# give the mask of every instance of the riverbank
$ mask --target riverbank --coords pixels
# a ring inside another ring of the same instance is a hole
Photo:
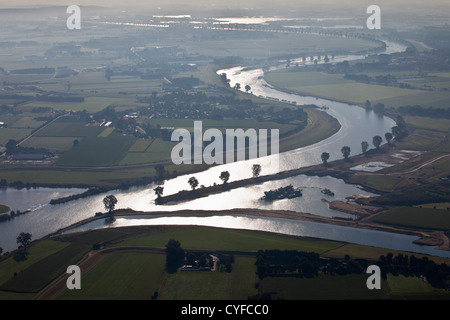
[[[286,210],[239,209],[221,210],[182,210],[169,212],[163,211],[148,212],[144,211],[137,211],[130,209],[120,209],[114,211],[113,216],[114,218],[131,216],[155,218],[160,217],[199,217],[222,216],[241,216],[284,219],[288,220],[307,221],[317,223],[370,230],[410,235],[419,238],[413,243],[430,246],[434,246],[440,250],[450,250],[449,240],[443,232],[420,230],[413,230],[396,226],[385,225],[373,222],[369,220],[358,219],[352,220],[324,217],[306,213],[295,212]],[[48,236],[49,237],[65,233],[84,225],[94,221],[111,217],[110,214],[99,214],[62,229]]]
[[[340,179],[348,182],[350,176],[357,173],[357,171],[352,171],[351,168],[359,165],[363,165],[370,161],[380,161],[390,156],[393,151],[386,150],[387,153],[380,151],[379,152],[371,151],[363,155],[359,155],[346,159],[336,160],[325,165],[321,164],[303,167],[279,172],[274,174],[255,177],[229,182],[219,185],[207,186],[193,190],[183,190],[175,194],[160,197],[157,203],[161,205],[173,202],[180,202],[192,200],[203,197],[251,185],[257,185],[269,181],[280,180],[300,175],[316,176],[320,177],[329,176]],[[380,193],[380,190],[376,190],[368,187],[362,186],[367,192]]]
[[[0,204],[0,214],[3,214],[8,213],[12,210],[11,209],[10,207],[6,205]]]

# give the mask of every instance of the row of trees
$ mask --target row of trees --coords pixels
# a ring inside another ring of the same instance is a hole
[[[372,143],[376,149],[377,150],[379,150],[383,140],[382,136],[376,135],[372,138]],[[341,152],[343,156],[346,161],[349,157],[351,152],[351,148],[348,146],[344,146],[341,148]],[[324,165],[327,165],[330,157],[330,154],[327,152],[323,152],[321,155],[321,159]],[[368,151],[370,146],[369,142],[365,141],[362,141],[361,144],[362,153],[364,154]],[[387,143],[390,144],[394,138],[394,133],[388,132],[386,133],[385,134],[385,138]],[[395,136],[400,136],[400,134],[397,128],[398,127],[393,127],[393,131],[395,132]]]
[[[194,190],[199,186],[199,182],[197,178],[193,176],[188,179],[188,182],[192,190]],[[230,177],[230,173],[227,171],[222,171],[219,177],[220,180],[222,180],[224,186],[229,181]],[[153,189],[157,197],[156,202],[157,204],[159,200],[160,200],[162,196],[164,191],[164,187],[162,186],[157,186],[157,187]],[[260,174],[262,169],[260,164],[254,164],[252,167],[252,173],[253,177],[258,177]]]

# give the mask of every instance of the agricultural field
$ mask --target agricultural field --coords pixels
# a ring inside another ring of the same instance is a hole
[[[373,221],[385,224],[407,226],[405,227],[413,228],[441,230],[445,231],[450,229],[450,213],[448,206],[444,209],[425,208],[416,206],[414,207],[397,207],[387,211],[387,212],[372,218]]]
[[[175,143],[170,141],[167,141],[157,138],[149,140],[137,140],[128,150],[125,156],[120,162],[121,165],[144,164],[162,162],[167,162],[171,160],[171,151]]]
[[[56,298],[64,300],[83,299],[109,300],[128,299],[151,300],[156,291],[158,300],[208,300],[212,299],[245,300],[250,296],[271,292],[274,298],[291,299],[387,299],[432,298],[446,297],[446,293],[431,286],[420,278],[389,275],[381,281],[382,290],[368,290],[366,286],[367,275],[361,274],[334,275],[320,274],[314,278],[290,277],[266,277],[260,280],[256,274],[255,255],[257,250],[266,249],[294,250],[308,252],[316,252],[324,256],[342,259],[345,254],[355,258],[376,259],[381,255],[387,255],[386,249],[375,248],[332,241],[294,237],[264,232],[188,226],[157,226],[153,227],[126,228],[91,231],[64,235],[38,241],[28,248],[29,253],[25,260],[19,261],[12,256],[4,257],[0,264],[0,299],[34,299],[47,284],[64,272],[67,265],[81,262],[94,245],[116,248],[124,247],[157,248],[163,247],[169,239],[178,239],[183,247],[192,250],[216,250],[249,251],[247,255],[235,254],[231,272],[220,269],[210,272],[177,272],[173,274],[165,272],[165,254],[160,251],[142,251],[118,250],[106,255],[95,264],[83,277],[81,290],[66,290]],[[430,257],[438,262],[443,262],[449,259]],[[39,270],[41,277],[32,277]],[[11,292],[20,290],[22,293]]]
[[[235,40],[231,39],[226,41],[216,40],[202,41],[192,46],[192,44],[185,44],[187,52],[196,52],[208,56],[214,56],[218,57],[225,56],[235,56],[253,59],[269,58],[278,56],[287,55],[295,56],[297,58],[303,54],[316,53],[326,54],[332,52],[360,51],[375,48],[380,45],[375,42],[368,41],[363,39],[349,39],[332,36],[324,36],[309,34],[284,33],[280,35],[266,36],[254,36],[245,41],[237,39]]]
[[[362,83],[351,80],[345,79],[343,74],[331,74],[323,72],[297,72],[288,69],[280,71],[269,72],[266,77],[267,82],[277,87],[283,88],[306,95],[310,95],[359,105],[363,106],[367,99],[373,104],[378,103],[382,103],[388,108],[396,108],[400,106],[416,105],[420,105],[427,108],[431,106],[437,108],[448,107],[448,102],[450,98],[450,79],[447,73],[434,73],[433,76],[426,76],[418,78],[413,74],[409,75],[412,79],[403,79],[408,76],[402,73],[399,82],[406,84],[413,84],[419,87],[424,87],[435,90],[429,91]],[[366,73],[372,77],[376,77],[379,73]]]
[[[95,113],[100,111],[111,105],[126,103],[130,100],[121,98],[103,97],[87,97],[84,102],[76,103],[61,103],[45,102],[47,103],[31,102],[25,106],[29,108],[50,107],[55,110],[74,111],[81,111],[85,110],[89,113]]]

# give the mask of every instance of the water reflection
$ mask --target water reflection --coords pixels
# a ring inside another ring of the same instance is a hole
[[[396,250],[403,250],[417,253],[430,254],[445,257],[450,257],[450,252],[439,250],[426,246],[415,245],[413,242],[417,237],[400,234],[361,229],[303,221],[288,220],[273,218],[254,217],[250,216],[246,217],[229,215],[229,216],[191,217],[158,217],[150,218],[133,216],[129,217],[117,217],[115,221],[111,223],[107,223],[102,219],[90,223],[69,232],[76,232],[94,229],[146,225],[191,225],[237,229],[256,230],[298,236],[313,237],[379,247]]]
[[[325,196],[320,192],[321,188],[329,188],[336,194],[334,198],[343,200],[348,196],[356,194],[367,194],[355,186],[345,184],[342,180],[325,177],[313,177],[300,176],[278,181],[271,181],[263,184],[232,190],[228,192],[194,200],[184,203],[165,206],[155,206],[154,184],[143,188],[133,188],[125,192],[119,191],[110,192],[116,195],[118,202],[117,208],[129,208],[142,211],[171,211],[183,209],[202,209],[213,208],[217,210],[240,208],[282,209],[310,213],[327,216],[348,216],[342,213],[329,210],[327,204],[320,200]],[[308,104],[325,105],[329,108],[324,111],[336,118],[342,126],[338,133],[318,143],[306,147],[279,154],[279,166],[275,166],[273,156],[256,159],[262,168],[261,175],[271,174],[279,171],[297,168],[320,163],[320,154],[324,151],[329,152],[331,156],[330,161],[342,157],[340,150],[343,145],[351,146],[352,155],[359,153],[361,140],[371,141],[374,135],[384,135],[395,123],[387,117],[379,117],[356,106],[327,100],[299,96],[278,91],[268,85],[262,77],[263,70],[247,70],[239,67],[218,71],[226,73],[233,83],[250,84],[253,94],[289,101],[295,101],[297,105]],[[33,233],[33,239],[37,239],[82,220],[91,217],[97,212],[104,212],[102,200],[105,195],[98,195],[54,206],[47,204],[51,199],[74,193],[79,193],[85,190],[62,189],[52,190],[41,189],[37,190],[19,190],[9,189],[0,192],[0,203],[9,205],[14,209],[24,210],[31,209],[30,213],[0,224],[0,246],[6,251],[17,248],[15,240],[20,231]],[[193,174],[199,180],[199,184],[207,186],[222,182],[219,178],[220,172],[226,170],[230,172],[230,181],[248,178],[252,175],[251,167],[257,161],[253,160],[220,165],[198,173],[181,176],[164,182],[164,194],[168,195],[189,188],[187,181]],[[267,203],[259,200],[265,190],[274,189],[288,184],[303,188],[303,197]],[[268,221],[259,220],[260,226]],[[236,220],[246,224],[247,220]]]

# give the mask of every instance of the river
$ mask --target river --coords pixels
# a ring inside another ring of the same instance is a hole
[[[339,179],[328,177],[313,177],[300,175],[290,178],[237,189],[187,202],[161,206],[155,206],[154,185],[132,188],[126,191],[113,191],[118,200],[117,208],[129,208],[142,211],[172,211],[184,209],[206,209],[221,210],[237,208],[281,209],[326,216],[353,217],[331,209],[321,199],[327,196],[320,192],[324,188],[330,188],[335,194],[332,200],[345,200],[345,197],[353,195],[373,196],[357,186],[348,184]],[[374,135],[384,136],[396,122],[386,117],[380,117],[359,107],[343,103],[286,93],[277,90],[266,83],[263,78],[264,72],[260,69],[249,70],[242,67],[236,67],[225,70],[219,70],[217,74],[226,73],[232,84],[239,82],[244,86],[249,83],[254,95],[279,99],[294,102],[298,105],[311,104],[328,107],[325,111],[335,118],[342,124],[340,130],[332,136],[312,145],[279,154],[274,162],[273,156],[257,159],[262,168],[261,175],[321,163],[320,154],[325,151],[331,153],[330,161],[343,157],[340,150],[343,145],[349,145],[353,154],[360,153],[362,140],[370,142]],[[103,220],[80,228],[116,227],[126,225],[159,224],[195,224],[231,228],[251,229],[345,241],[362,244],[450,257],[450,253],[430,247],[416,245],[411,242],[417,238],[404,235],[307,222],[268,218],[222,216],[198,218],[199,217],[119,218],[112,224],[105,224]],[[49,205],[51,199],[82,192],[80,189],[51,189],[42,188],[28,190],[0,189],[0,203],[9,205],[13,210],[32,211],[0,224],[0,246],[5,251],[14,250],[17,246],[15,239],[20,232],[30,232],[37,239],[92,216],[97,212],[104,212],[102,200],[105,195],[98,195],[58,205]],[[222,165],[194,174],[200,185],[206,186],[221,182],[219,178],[220,172],[226,170],[230,172],[230,181],[252,177],[251,167],[256,161],[242,161]],[[268,204],[259,199],[267,191],[288,184],[303,188],[303,197],[276,201]],[[187,180],[191,175],[184,175],[164,182],[164,195],[172,194],[184,189],[190,189]],[[405,50],[402,46],[387,41],[387,53]],[[361,58],[361,56],[337,56],[334,61],[340,61]]]

